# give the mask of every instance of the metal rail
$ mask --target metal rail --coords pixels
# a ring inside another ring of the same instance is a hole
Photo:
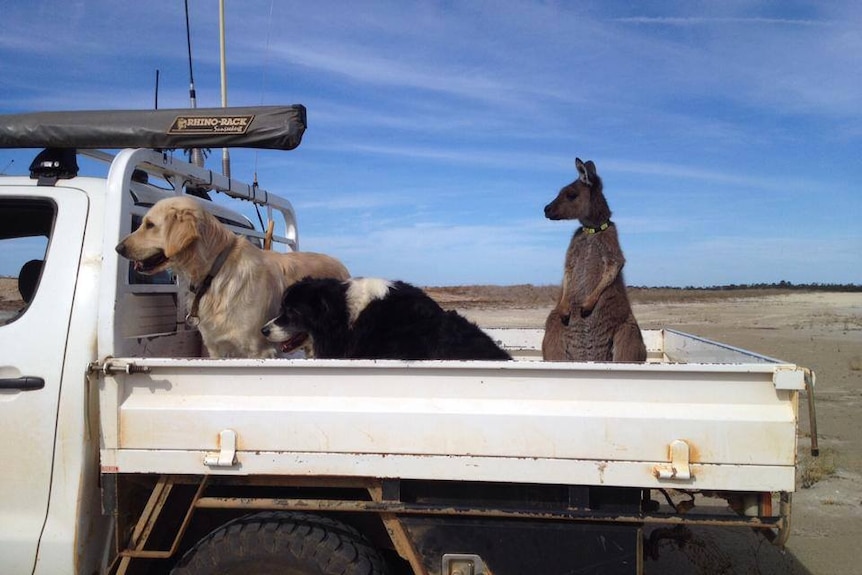
[[[466,506],[404,503],[396,501],[374,501],[274,498],[200,497],[195,505],[200,509],[290,510],[300,511],[381,513],[405,515],[444,515],[448,516],[556,520],[597,523],[604,522],[635,524],[699,525],[712,526],[745,526],[756,529],[781,529],[784,525],[783,517],[722,516],[705,514],[690,514],[680,515],[651,513],[631,515],[590,510],[570,509],[544,510],[524,509],[483,509]]]

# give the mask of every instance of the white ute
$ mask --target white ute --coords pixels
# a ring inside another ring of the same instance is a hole
[[[275,359],[204,359],[199,334],[185,323],[187,288],[168,273],[153,277],[138,276],[113,248],[157,199],[177,194],[219,195],[219,202],[202,200],[222,221],[261,245],[266,235],[228,203],[250,201],[278,217],[272,249],[298,250],[297,222],[288,200],[188,163],[168,149],[229,146],[293,148],[306,128],[304,107],[26,114],[0,116],[0,148],[47,148],[28,176],[0,176],[0,254],[14,268],[22,299],[0,304],[0,461],[0,570],[4,575],[124,573],[286,573],[306,575],[515,575],[583,572],[638,573],[667,526],[720,525],[754,528],[780,545],[786,540],[796,471],[798,402],[805,389],[812,410],[813,374],[802,367],[670,330],[645,330],[648,363],[549,363],[540,361],[541,330],[487,329],[516,358],[516,362]],[[106,178],[77,176],[76,152],[108,163]],[[223,118],[231,130],[188,130],[187,126],[219,126]],[[114,156],[97,150],[125,148]]]

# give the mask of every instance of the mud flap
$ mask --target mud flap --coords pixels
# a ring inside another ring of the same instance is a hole
[[[445,571],[444,563],[451,565],[456,563],[444,561],[444,556],[461,555],[481,558],[482,573],[486,575],[522,575],[526,573],[541,573],[545,575],[568,575],[582,573],[609,575],[614,574],[637,574],[642,572],[642,532],[639,526],[606,523],[576,523],[522,520],[418,517],[402,517],[401,520],[421,557],[427,572],[432,575],[454,575]]]

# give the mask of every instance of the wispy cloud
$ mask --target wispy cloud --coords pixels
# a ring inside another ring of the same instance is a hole
[[[577,3],[507,0],[502,3],[407,3],[385,0],[359,5],[327,0],[315,3],[254,1],[227,4],[228,87],[231,104],[305,103],[309,108],[309,128],[298,151],[233,154],[235,175],[258,172],[262,186],[291,198],[298,211],[302,247],[344,256],[358,273],[399,277],[420,283],[557,283],[563,254],[576,222],[546,222],[541,207],[574,175],[574,156],[597,161],[627,254],[627,279],[639,283],[719,283],[781,279],[860,281],[861,238],[846,233],[862,210],[858,154],[862,141],[862,7],[850,0],[818,4],[686,3]],[[54,0],[4,5],[5,34],[0,39],[0,70],[5,78],[0,97],[2,111],[87,108],[151,108],[155,68],[161,69],[161,107],[188,106],[188,74],[182,5],[81,0],[70,5]],[[198,106],[219,106],[218,11],[208,3],[190,3]]]
[[[835,25],[833,22],[805,19],[750,17],[654,17],[638,16],[619,18],[613,20],[622,23],[676,26],[701,26],[724,25],[744,25],[759,26],[763,25],[827,27]]]
[[[509,226],[475,225],[453,225],[441,223],[426,223],[417,225],[381,227],[362,235],[328,235],[324,237],[308,237],[304,240],[310,245],[320,246],[330,252],[339,254],[355,275],[398,278],[422,285],[435,285],[475,283],[487,283],[488,278],[494,277],[491,283],[509,284],[520,283],[556,283],[563,252],[549,249],[540,238],[547,237],[548,228],[526,226],[514,237]],[[551,237],[559,235],[558,231],[551,230]]]

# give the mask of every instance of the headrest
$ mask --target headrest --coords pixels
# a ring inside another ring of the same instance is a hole
[[[43,267],[43,260],[38,260],[34,259],[27,262],[23,265],[19,273],[18,282],[18,289],[24,302],[29,303],[35,293]]]

